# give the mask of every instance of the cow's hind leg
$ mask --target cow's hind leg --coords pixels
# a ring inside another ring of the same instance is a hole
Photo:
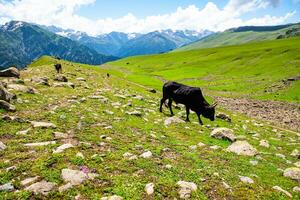
[[[162,107],[166,100],[166,98],[162,98],[160,102],[160,112],[162,112]]]
[[[186,121],[189,122],[190,120],[189,119],[190,109],[187,105],[186,108]]]
[[[173,99],[169,98],[168,104],[170,111],[170,112],[173,117],[174,114],[172,108],[172,100]]]

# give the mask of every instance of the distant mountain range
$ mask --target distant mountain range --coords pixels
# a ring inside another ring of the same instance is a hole
[[[153,54],[164,53],[182,46],[196,41],[213,33],[213,32],[206,30],[200,32],[188,30],[180,31],[167,30],[157,31],[151,32],[146,34],[134,33],[110,32],[112,33],[95,36],[90,36],[85,33],[72,30],[68,29],[68,30],[52,26],[41,26],[52,32],[62,36],[67,37],[97,51],[99,53],[108,55],[112,55],[118,57],[125,57],[137,55]]]
[[[196,49],[210,48],[222,46],[237,45],[246,43],[251,42],[257,42],[267,40],[271,40],[287,38],[291,37],[300,36],[300,23],[295,24],[291,24],[275,26],[247,26],[235,28],[230,29],[223,32],[212,34],[207,37],[205,37],[196,42],[192,43],[180,48],[179,48],[174,51],[184,51]]]
[[[0,27],[0,69],[6,68],[12,65],[16,65],[18,68],[22,68],[36,59],[43,55],[47,55],[59,57],[71,61],[90,64],[101,64],[105,62],[115,60],[117,57],[103,55],[94,50],[82,45],[77,42],[65,37],[53,33],[36,25],[24,22],[12,21]]]

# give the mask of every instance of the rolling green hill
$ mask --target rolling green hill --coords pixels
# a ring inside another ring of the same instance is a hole
[[[204,49],[189,51],[176,52],[158,55],[133,57],[109,63],[105,66],[109,69],[114,69],[117,75],[123,76],[135,82],[160,89],[164,80],[173,80],[192,85],[199,86],[212,94],[231,97],[243,97],[279,100],[300,101],[300,81],[291,81],[284,84],[284,79],[292,78],[300,75],[300,38],[294,38],[245,44],[244,45]]]
[[[175,50],[173,51],[183,51],[197,49],[209,48],[223,46],[235,45],[242,44],[250,42],[255,42],[267,40],[272,40],[285,38],[297,36],[300,36],[300,24],[293,24],[291,25],[274,26],[266,27],[241,27],[232,29],[219,33],[214,34],[200,40],[196,42]]]
[[[299,44],[299,40],[286,40],[279,53],[278,44],[272,43],[264,44],[269,50],[252,45],[258,50],[252,54],[244,47],[229,50],[240,53],[239,65],[246,62],[248,67],[242,66],[240,71],[236,66],[230,67],[227,63],[234,58],[226,48],[155,56],[132,58],[126,60],[132,66],[124,68],[122,72],[61,60],[63,71],[69,82],[58,82],[53,78],[57,75],[52,65],[57,61],[50,57],[42,57],[21,73],[20,80],[0,78],[9,87],[19,88],[34,87],[35,95],[22,90],[9,90],[17,95],[17,100],[10,101],[16,108],[16,112],[12,113],[0,109],[0,199],[47,199],[52,200],[95,199],[106,200],[177,199],[181,196],[189,197],[193,200],[222,199],[293,199],[298,200],[300,195],[296,190],[300,183],[286,175],[300,165],[295,151],[299,146],[299,137],[296,133],[243,115],[218,108],[216,112],[223,112],[231,118],[231,123],[218,118],[212,122],[203,118],[204,126],[199,126],[195,114],[191,114],[191,123],[184,122],[184,110],[177,108],[175,112],[178,121],[165,126],[170,117],[165,107],[164,113],[158,112],[160,93],[152,93],[146,88],[129,81],[132,80],[161,88],[161,83],[150,82],[157,79],[146,76],[146,72],[154,74],[153,70],[164,77],[175,78],[202,76],[209,80],[218,77],[224,81],[230,74],[246,81],[252,77],[243,74],[255,73],[253,68],[257,63],[257,55],[273,52],[274,63],[279,62],[289,55],[291,62],[286,64],[284,73],[277,65],[259,71],[262,66],[267,66],[268,60],[264,63],[260,59],[255,77],[268,77],[274,74],[275,79],[296,73],[290,65],[298,64],[296,58],[291,60],[294,50],[289,43]],[[239,142],[246,140],[252,149],[251,155],[239,155],[228,150],[232,143],[228,140],[211,137],[212,130],[219,127],[231,128]],[[31,81],[35,77],[47,77],[49,81],[48,87]],[[153,193],[148,195],[144,189],[148,186],[153,186]],[[120,77],[124,73],[134,73],[138,74]],[[180,187],[185,182],[194,187]],[[190,67],[181,67],[184,61]],[[197,68],[200,63],[207,69]],[[109,79],[106,75],[107,71],[112,74]],[[114,65],[124,64],[125,59]],[[74,88],[68,87],[73,82]],[[287,51],[282,57],[282,51]],[[219,60],[213,62],[218,56]],[[103,198],[118,195],[111,198]]]

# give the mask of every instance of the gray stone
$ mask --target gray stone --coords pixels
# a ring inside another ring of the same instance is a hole
[[[263,147],[269,148],[270,146],[267,140],[261,140],[259,145]]]
[[[22,181],[21,180],[21,185],[24,186],[31,184],[37,181],[40,177],[38,176],[34,177],[32,177],[25,179]]]
[[[300,153],[298,149],[294,149],[292,153],[291,152],[291,156],[295,157],[299,157],[300,155]]]
[[[13,105],[5,101],[1,100],[0,101],[0,110],[2,108],[3,109],[10,112],[15,112],[16,111],[16,107]]]
[[[195,183],[191,182],[182,181],[178,181],[177,184],[180,188],[179,191],[179,195],[181,199],[187,199],[191,197],[191,194],[192,192],[197,190],[197,185]]]
[[[152,152],[151,151],[148,151],[144,152],[144,153],[140,155],[140,157],[144,158],[148,159],[146,158],[151,158],[152,156]]]
[[[47,77],[33,77],[31,80],[31,82],[33,82],[41,85],[50,86],[49,82]]]
[[[60,82],[68,82],[68,78],[65,76],[60,74],[56,74],[58,75],[55,75],[54,80]]]
[[[177,124],[178,123],[184,123],[185,121],[175,116],[171,117],[170,117],[166,119],[165,118],[164,125],[167,126],[173,123]]]
[[[123,200],[123,198],[119,196],[115,195],[108,197],[103,197],[99,200]]]
[[[13,191],[14,189],[14,185],[13,187],[12,183],[7,183],[3,185],[0,185],[0,191]]]
[[[49,182],[42,180],[44,181],[38,182],[33,184],[28,187],[25,188],[26,191],[30,191],[35,193],[36,194],[41,194],[46,195],[51,191],[53,190],[56,185],[57,184]]]
[[[253,147],[246,141],[236,141],[227,148],[227,151],[235,153],[239,155],[249,156],[253,156],[257,154],[258,154],[257,150]]]
[[[73,83],[69,82],[57,82],[52,85],[55,87],[65,87],[74,89],[75,87],[75,85]]]
[[[218,128],[214,129],[211,133],[211,137],[213,137],[219,139],[223,139],[228,140],[232,142],[236,141],[236,136],[234,134],[233,130],[226,128]]]
[[[300,193],[300,187],[296,186],[293,188],[293,192],[298,193]]]
[[[154,192],[154,183],[148,183],[147,185],[146,183],[145,190],[147,194],[148,195],[152,195]]]
[[[291,198],[292,198],[292,195],[287,191],[278,186],[273,186],[272,189],[276,190],[283,193],[287,196]]]
[[[67,149],[75,147],[71,144],[69,143],[65,143],[67,144],[64,144],[58,147],[54,150],[53,149],[53,153],[61,153],[65,151]]]
[[[9,89],[25,93],[34,94],[38,93],[37,92],[34,88],[23,85],[17,84],[10,84],[6,87]]]
[[[66,183],[68,184],[63,185],[58,188],[59,192],[61,193],[68,190],[72,188],[74,186],[70,183]]]
[[[46,141],[48,142],[44,142],[30,143],[24,144],[24,146],[29,147],[34,147],[45,146],[49,145],[56,144],[56,141]]]
[[[254,182],[251,178],[243,176],[238,176],[240,177],[240,181],[244,183],[251,184],[255,183]]]
[[[131,112],[127,111],[126,114],[135,116],[140,117],[142,116],[142,113],[139,111],[133,111]]]
[[[0,81],[0,100],[3,100],[7,102],[10,102],[11,100],[16,98],[16,95],[9,92],[4,87],[1,83]]]
[[[11,77],[20,78],[20,73],[18,69],[14,67],[10,67],[10,68],[0,71],[0,77]]]
[[[62,179],[66,182],[68,182],[73,185],[79,185],[81,184],[88,179],[88,175],[83,172],[78,170],[64,169],[63,168],[61,175]]]
[[[43,122],[31,121],[31,125],[35,128],[56,128],[56,125],[52,123],[47,122]]]
[[[284,170],[284,174],[283,175],[288,178],[295,180],[300,181],[300,168],[294,167],[290,167],[292,168],[286,168],[288,169]]]
[[[6,149],[7,148],[5,144],[0,141],[0,151],[2,151]]]

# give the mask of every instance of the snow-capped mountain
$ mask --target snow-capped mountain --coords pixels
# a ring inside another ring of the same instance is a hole
[[[66,30],[51,26],[49,27],[45,27],[49,29],[48,30],[60,35],[67,37],[91,48],[102,54],[111,55],[119,57],[123,57],[144,54],[152,54],[166,52],[191,43],[196,41],[213,33],[213,32],[207,30],[199,31],[199,32],[191,30],[180,30],[174,31],[170,29],[150,32],[145,34],[135,33],[131,33],[113,32],[96,36],[91,36],[83,32],[80,32],[68,29]]]

